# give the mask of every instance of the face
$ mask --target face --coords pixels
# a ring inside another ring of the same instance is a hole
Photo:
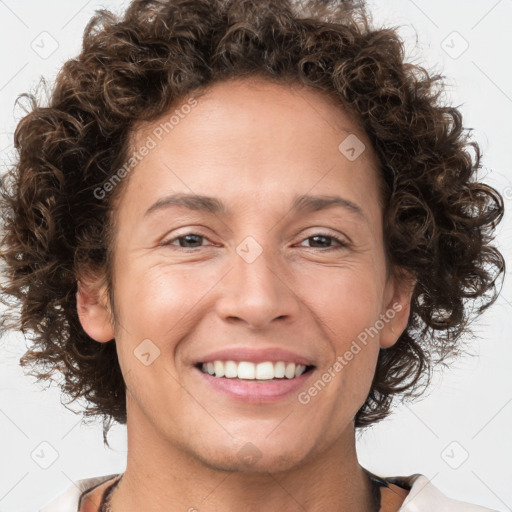
[[[79,295],[80,317],[85,330],[98,342],[114,338],[127,388],[128,432],[154,438],[210,467],[244,471],[250,471],[286,470],[324,453],[342,451],[354,434],[353,419],[369,392],[380,348],[389,348],[407,324],[409,296],[402,285],[387,277],[376,159],[367,138],[347,114],[320,92],[306,87],[237,80],[218,84],[180,110],[170,126],[171,113],[137,131],[133,141],[140,158],[118,203],[114,266],[115,326],[110,326],[103,315]],[[284,377],[250,380],[245,373],[240,380],[207,375],[200,369],[202,362],[214,360],[228,361],[267,362],[259,371],[269,370],[268,362],[298,363],[307,364],[308,371],[295,379]],[[205,196],[210,199],[191,199],[190,195]]]

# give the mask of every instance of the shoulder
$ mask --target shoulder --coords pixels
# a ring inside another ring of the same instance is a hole
[[[441,492],[438,488],[433,485],[427,477],[421,474],[416,474],[409,476],[400,476],[383,478],[386,482],[397,485],[409,491],[398,512],[418,512],[434,510],[437,512],[496,512],[495,510],[453,499]]]
[[[119,476],[119,474],[112,474],[103,476],[87,478],[78,480],[75,481],[62,492],[57,495],[54,499],[39,509],[39,512],[68,512],[71,510],[79,510],[79,507],[82,496],[96,487],[115,477]]]
[[[439,512],[498,512],[494,510],[453,499],[447,496],[434,486],[426,476],[419,474],[409,476],[398,476],[381,478],[388,483],[409,491],[398,512],[426,512],[432,510]],[[104,476],[88,478],[75,481],[69,487],[40,509],[40,512],[69,512],[69,510],[78,510],[81,498],[84,494],[119,475],[118,473]]]

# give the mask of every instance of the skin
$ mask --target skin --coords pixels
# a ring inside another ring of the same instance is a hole
[[[114,264],[114,322],[105,287],[85,279],[78,284],[77,305],[82,328],[98,343],[114,339],[127,389],[128,457],[126,471],[112,499],[112,511],[161,510],[195,510],[203,512],[248,510],[288,511],[305,510],[371,511],[370,482],[356,460],[354,418],[370,390],[380,348],[390,348],[407,325],[412,284],[387,274],[376,158],[363,131],[334,101],[317,90],[299,85],[278,85],[260,80],[237,80],[217,84],[197,99],[198,103],[138,164],[132,172],[116,208],[117,231]],[[316,367],[305,389],[315,382],[379,316],[394,308],[401,310],[364,346],[308,404],[300,404],[296,393],[274,404],[239,403],[206,386],[191,365],[199,358],[218,349],[242,345],[255,348],[277,346],[310,357]],[[180,192],[213,196],[225,202],[232,214],[225,216],[170,206],[145,217],[144,212],[161,197]],[[295,194],[337,194],[360,206],[364,219],[342,206],[299,215],[290,209]],[[367,147],[359,157],[350,162],[337,147],[349,134],[355,134]],[[150,339],[161,354],[147,367],[133,353],[143,339]],[[250,235],[263,250],[250,264],[235,250]],[[133,140],[135,149],[141,147],[160,121],[140,127]],[[248,442],[256,447],[258,455],[250,465],[237,454]],[[344,248],[333,239],[310,238],[325,232],[350,244]],[[189,233],[201,235],[191,239],[176,239]],[[172,240],[173,246],[158,245]]]

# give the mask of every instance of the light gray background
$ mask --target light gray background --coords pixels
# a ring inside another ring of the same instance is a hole
[[[357,441],[360,463],[370,470],[385,476],[423,473],[441,490],[452,497],[503,511],[512,510],[512,390],[511,381],[512,345],[509,341],[512,324],[512,292],[510,280],[506,279],[501,298],[475,326],[474,358],[461,359],[436,379],[428,396],[413,405],[400,405],[392,417],[369,430]],[[512,205],[512,167],[510,121],[512,117],[512,30],[512,0],[391,0],[369,1],[376,23],[398,26],[407,43],[409,59],[443,72],[448,78],[447,98],[462,109],[465,127],[474,128],[473,135],[484,151],[482,177],[504,194],[508,210]],[[124,427],[116,426],[110,433],[112,451],[103,447],[100,423],[83,426],[79,416],[64,408],[57,388],[34,384],[34,379],[25,376],[17,363],[25,348],[22,334],[10,334],[0,345],[0,511],[28,511],[37,509],[78,479],[124,471],[126,455],[126,433]],[[103,7],[118,11],[127,5],[127,1],[85,0],[20,1],[0,0],[0,169],[1,173],[12,157],[12,133],[23,112],[12,109],[17,94],[35,89],[41,74],[52,82],[61,65],[80,51],[82,31],[94,10]],[[507,258],[511,253],[511,219],[508,211],[499,231],[497,242]]]

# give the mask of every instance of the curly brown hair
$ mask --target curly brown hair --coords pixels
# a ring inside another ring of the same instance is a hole
[[[134,127],[156,119],[184,99],[226,79],[261,76],[278,84],[301,83],[329,94],[362,125],[378,158],[382,175],[386,256],[393,269],[404,269],[416,279],[407,327],[393,347],[380,350],[371,390],[355,418],[355,427],[365,427],[387,417],[395,397],[410,398],[419,396],[430,382],[433,367],[462,352],[463,335],[470,333],[469,324],[498,298],[497,280],[505,269],[503,255],[490,243],[505,211],[500,193],[476,179],[481,157],[479,145],[468,137],[459,109],[440,103],[444,77],[404,61],[404,45],[394,28],[374,28],[363,2],[352,1],[234,0],[134,0],[121,18],[106,10],[98,10],[85,29],[81,54],[63,64],[46,107],[32,97],[31,111],[19,122],[14,137],[19,159],[4,177],[1,192],[3,228],[1,257],[6,266],[1,299],[8,308],[2,327],[31,334],[33,345],[20,360],[39,380],[48,379],[57,371],[63,375],[62,391],[73,400],[86,399],[84,417],[103,415],[104,439],[113,420],[126,424],[125,386],[114,342],[94,343],[80,325],[76,304],[77,280],[86,275],[103,275],[112,305],[112,252],[114,203],[129,178],[102,200],[93,191],[105,185],[128,158]]]

